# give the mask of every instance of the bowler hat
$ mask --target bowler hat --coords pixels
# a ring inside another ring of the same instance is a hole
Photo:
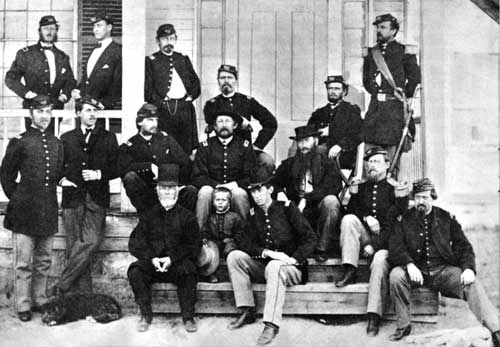
[[[176,31],[173,25],[166,23],[168,24],[163,24],[158,27],[157,32],[157,38],[168,36],[175,34],[176,34]]]
[[[51,25],[53,24],[58,25],[58,23],[53,15],[48,15],[41,17],[41,18],[39,22],[39,27],[45,26],[47,25]]]
[[[94,15],[90,20],[92,24],[94,24],[102,20],[104,20],[109,24],[113,24],[113,21],[111,17],[104,11],[99,11],[94,14]]]
[[[87,95],[85,96],[84,96],[80,99],[77,101],[80,102],[83,106],[83,104],[87,104],[93,106],[99,110],[102,110],[103,108],[102,104],[100,102],[93,98]]]
[[[396,17],[389,13],[385,14],[383,14],[376,17],[375,21],[371,24],[376,25],[377,25],[382,22],[389,21],[395,24],[399,24]]]
[[[223,72],[227,72],[232,73],[238,80],[238,72],[235,66],[226,64],[223,64],[219,67],[218,72],[218,73]]]
[[[137,111],[137,118],[141,119],[144,118],[157,118],[158,116],[158,111],[157,107],[154,104],[146,103]]]
[[[384,156],[387,161],[388,157],[387,159],[388,152],[382,148],[378,146],[374,146],[376,147],[369,148],[369,149],[365,151],[364,160],[369,160],[369,158],[375,155],[380,154],[384,155]]]
[[[179,166],[176,164],[160,164],[158,168],[158,175],[157,184],[163,186],[179,186]]]
[[[220,256],[218,247],[212,240],[208,240],[206,244],[203,244],[199,255],[197,261],[197,265],[199,269],[199,273],[204,276],[209,276],[215,272],[219,265]]]
[[[30,108],[33,109],[38,109],[43,108],[48,106],[52,106],[52,104],[49,97],[46,95],[37,95],[35,98],[31,99],[30,104]]]
[[[291,136],[288,138],[298,141],[307,137],[312,136],[320,136],[322,132],[318,131],[317,126],[309,124],[311,125],[308,125],[302,126],[295,128],[295,136]]]

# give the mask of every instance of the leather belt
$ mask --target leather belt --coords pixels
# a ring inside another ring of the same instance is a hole
[[[399,100],[396,97],[390,94],[381,93],[377,93],[376,95],[377,99],[379,102],[383,102],[393,100]]]

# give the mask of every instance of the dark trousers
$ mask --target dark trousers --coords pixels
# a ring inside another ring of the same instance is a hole
[[[85,201],[75,208],[63,208],[63,220],[65,231],[67,236],[66,241],[67,246],[66,251],[66,265],[56,286],[60,288],[64,291],[76,291],[85,292],[92,291],[91,272],[91,267],[95,252],[99,246],[104,234],[105,221],[106,211],[104,207],[99,205],[92,200],[91,196],[87,193]]]
[[[155,191],[155,184],[149,184],[135,172],[132,171],[127,173],[123,179],[123,184],[127,194],[131,202],[139,214],[151,207],[157,204],[159,200]],[[179,191],[178,203],[182,206],[193,212],[195,211],[198,193],[198,191],[193,185],[187,185]]]
[[[176,271],[175,267],[171,267],[167,272],[157,272],[151,261],[136,261],[130,265],[127,274],[129,281],[135,296],[135,300],[141,310],[141,314],[150,318],[152,311],[151,305],[152,295],[152,283],[161,282],[173,283],[177,285],[177,293],[183,320],[192,319],[194,316],[194,308],[196,301],[196,291],[197,277],[196,273],[180,273]]]
[[[165,101],[160,105],[159,129],[166,132],[174,138],[183,149],[188,156],[190,156],[193,150],[196,149],[198,142],[198,135],[196,113],[193,105],[191,101],[187,101],[183,99],[177,99],[173,100]]]

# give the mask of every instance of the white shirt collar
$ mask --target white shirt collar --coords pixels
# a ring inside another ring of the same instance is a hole
[[[220,138],[220,137],[218,138],[220,142],[224,145],[228,145],[232,140],[234,136],[231,136],[231,137],[224,139]]]
[[[96,129],[95,128],[95,125],[90,127],[85,127],[85,126],[82,125],[81,128],[83,134],[85,134],[86,130],[89,128],[92,130]]]
[[[222,93],[221,93],[223,97],[228,98],[230,98],[234,96],[236,92],[237,91],[234,91],[228,95],[226,95]]]
[[[149,141],[152,139],[153,135],[147,136],[149,137],[144,136],[140,131],[139,134],[144,140]]]
[[[41,48],[42,47],[54,47],[54,44],[52,43],[48,43],[40,41]]]

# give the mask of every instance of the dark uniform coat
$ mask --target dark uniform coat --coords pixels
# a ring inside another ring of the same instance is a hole
[[[220,94],[206,102],[204,109],[205,120],[207,124],[212,125],[215,121],[216,115],[220,112],[233,112],[250,121],[252,116],[259,122],[262,128],[259,133],[253,145],[262,150],[273,137],[277,129],[277,122],[272,113],[253,98],[240,93],[236,93],[231,97],[227,98]],[[251,130],[247,129],[236,128],[235,134],[251,142]]]
[[[431,212],[433,215],[431,230],[432,239],[441,257],[450,265],[459,267],[463,270],[469,268],[475,272],[475,255],[472,247],[465,235],[460,225],[450,213],[434,205]],[[405,266],[410,263],[418,264],[425,258],[424,227],[423,222],[417,217],[415,208],[412,208],[400,217],[399,216],[394,226],[394,231],[389,239],[389,261],[394,266]]]
[[[198,189],[205,185],[214,187],[219,184],[236,181],[239,187],[246,189],[248,185],[252,170],[256,165],[256,158],[252,147],[249,141],[236,136],[234,136],[229,144],[225,147],[217,137],[211,137],[201,143],[195,157],[192,174],[192,182]]]
[[[118,146],[116,136],[112,133],[96,125],[89,137],[88,143],[85,142],[85,137],[80,126],[79,127],[64,134],[60,137],[64,147],[64,167],[63,176],[77,185],[77,187],[63,187],[62,208],[74,208],[84,203],[86,194],[89,193],[93,201],[105,208],[109,207],[110,198],[109,187],[109,180],[118,177],[117,168]],[[84,181],[82,175],[82,170],[101,170],[101,179],[93,181]]]
[[[104,105],[105,109],[121,109],[122,85],[122,46],[113,41],[105,49],[97,61],[89,77],[87,75],[87,67],[88,61],[84,64],[82,78],[77,87],[80,91],[81,96],[87,95],[99,101]]]
[[[365,54],[363,68],[363,84],[365,88],[371,95],[371,99],[369,107],[365,115],[363,134],[364,141],[369,143],[381,145],[397,145],[401,137],[404,122],[403,105],[399,100],[377,101],[377,93],[387,94],[393,97],[393,89],[381,73],[381,85],[376,84],[376,77],[379,72],[372,55],[372,48],[369,48]],[[416,52],[412,52],[412,46],[406,46],[394,40],[385,45],[378,45],[382,53],[395,82],[396,86],[401,87],[405,93],[407,97],[412,97],[416,87],[420,82],[420,69],[417,63]],[[411,133],[415,134],[414,124],[412,123]]]
[[[137,258],[139,262],[150,264],[153,257],[170,257],[172,264],[171,266],[175,268],[177,274],[196,273],[197,269],[195,263],[201,249],[201,240],[199,228],[194,214],[190,211],[177,204],[171,209],[167,211],[160,204],[156,204],[155,206],[144,213],[141,217],[138,224],[131,233],[129,241],[129,250],[132,255]]]
[[[66,95],[68,102],[71,97],[71,92],[74,88],[76,83],[70,63],[69,57],[54,45],[52,51],[54,54],[56,69],[56,76],[53,84],[50,86],[50,73],[48,61],[40,43],[26,47],[18,51],[10,69],[5,76],[5,85],[23,99],[23,108],[29,108],[29,100],[23,98],[29,90],[37,94],[48,95],[52,104],[55,109],[63,109],[64,104],[57,99],[62,94]],[[24,84],[20,81],[24,77]]]
[[[60,140],[48,132],[43,132],[30,126],[26,132],[12,139],[9,143],[0,168],[0,181],[3,189],[9,201],[4,222],[4,227],[14,232],[34,236],[41,236],[46,237],[58,233],[58,207],[56,189],[58,183],[62,176],[63,166],[63,146]],[[15,183],[19,172],[21,176],[20,183]]]
[[[359,185],[358,193],[352,195],[347,207],[347,213],[356,215],[363,224],[367,230],[370,230],[368,226],[364,221],[364,217],[371,216],[377,219],[380,225],[380,231],[379,235],[372,235],[372,245],[376,251],[380,249],[388,249],[388,241],[394,221],[399,214],[404,213],[408,206],[408,197],[396,198],[394,192],[394,186],[389,183],[386,179],[376,182],[372,182],[368,181]]]

